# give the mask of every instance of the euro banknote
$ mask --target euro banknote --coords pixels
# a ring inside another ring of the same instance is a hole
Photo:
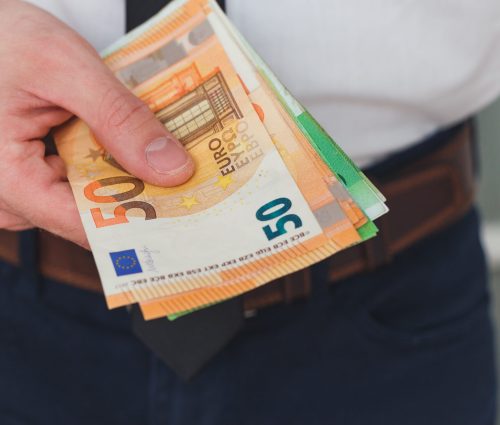
[[[179,314],[236,296],[319,261],[376,234],[372,219],[386,211],[383,197],[305,110],[296,102],[234,28],[212,0],[175,0],[149,21],[119,40],[104,53],[103,60],[125,86],[145,102],[158,118],[185,146],[195,160],[196,172],[189,182],[174,188],[162,188],[150,185],[127,173],[102,147],[84,122],[74,119],[56,132],[55,139],[59,153],[67,165],[68,176],[99,272],[108,307],[115,308],[139,302],[146,319]]]
[[[222,11],[215,0],[206,1],[214,13],[213,22],[217,21],[217,26],[223,37],[227,42],[230,36],[238,45],[243,53],[248,56],[254,64],[268,81],[270,86],[275,90],[277,96],[286,107],[291,115],[302,128],[308,138],[323,158],[326,163],[331,165],[349,189],[351,195],[373,221],[384,214],[389,210],[385,204],[386,199],[362,172],[323,129],[315,119],[286,88],[262,59],[236,28]]]

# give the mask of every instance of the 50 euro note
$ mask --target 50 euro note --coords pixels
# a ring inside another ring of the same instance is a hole
[[[254,87],[253,92],[245,87],[253,106],[271,137],[274,144],[286,165],[288,170],[301,189],[306,200],[321,224],[325,235],[341,249],[345,248],[361,240],[353,224],[363,224],[367,221],[357,206],[351,208],[348,195],[345,190],[328,168],[323,166],[315,151],[307,148],[308,144],[299,142],[299,131],[295,134],[284,118],[280,113],[279,106],[272,98],[269,92],[262,85]],[[162,317],[166,315],[175,318],[181,304],[184,308],[194,309],[206,306],[207,299],[212,302],[219,301],[234,296],[248,288],[236,286],[232,288],[221,288],[228,291],[223,294],[220,287],[203,289],[203,297],[198,300],[200,294],[199,290],[192,291],[147,302],[141,304],[141,309],[146,320]],[[260,262],[259,273],[268,267],[264,262]],[[304,264],[309,264],[310,259],[303,257]],[[312,255],[311,251],[306,251],[305,255]],[[248,275],[246,279],[257,274],[254,270],[253,275]],[[303,167],[305,162],[311,165]],[[313,263],[318,259],[312,258]],[[360,215],[356,215],[355,208]],[[353,214],[350,218],[349,213]]]
[[[327,237],[335,241],[340,250],[360,241],[360,236],[355,233],[355,227],[360,228],[369,221],[346,191],[294,123],[275,99],[267,86],[244,57],[232,57],[231,60],[238,72],[239,77],[243,83],[247,94],[289,171],[303,191],[304,196],[318,218],[323,221],[323,230]],[[189,291],[148,302],[141,303],[141,309],[146,319],[152,319],[168,315],[172,318],[178,317],[175,313],[180,307],[194,309],[206,306],[205,301],[221,301],[242,291],[236,286],[230,289],[222,286],[204,289],[202,298],[196,301],[200,294],[199,290]],[[325,203],[326,199],[330,200],[333,194],[336,203]],[[306,161],[314,166],[302,166]],[[259,271],[266,267],[262,262]],[[224,294],[221,290],[228,290]],[[324,221],[329,220],[329,225]],[[311,255],[310,251],[305,255]],[[304,258],[307,264],[308,259]]]
[[[300,127],[314,148],[342,181],[352,197],[370,219],[374,220],[388,212],[388,208],[385,204],[386,199],[383,195],[343,151],[314,118],[286,88],[269,67],[229,20],[215,0],[198,0],[205,5],[205,9],[213,23],[217,22],[217,27],[225,29],[220,31],[223,42],[227,41],[231,38],[247,56],[273,89],[277,96]],[[376,228],[369,224],[366,229],[367,237],[371,237],[376,232]]]
[[[207,16],[224,47],[233,65],[246,85],[247,93],[254,105],[266,105],[267,114],[264,123],[268,132],[272,135],[276,133],[277,129],[281,129],[280,142],[290,145],[294,143],[295,147],[291,149],[299,153],[301,157],[308,156],[318,169],[324,180],[328,182],[345,212],[359,231],[364,240],[376,235],[377,229],[351,197],[349,193],[340,183],[334,171],[335,167],[333,158],[329,157],[327,163],[322,159],[318,151],[314,149],[309,139],[310,135],[300,127],[294,117],[288,113],[273,92],[273,88],[268,79],[260,75],[258,69],[247,52],[242,50],[242,45],[238,43],[225,23],[229,22],[226,17],[224,21],[220,20],[218,14],[213,12],[209,4],[214,3],[207,0],[198,0],[205,5]],[[223,13],[216,4],[216,12]],[[288,130],[288,134],[284,133],[284,129]],[[332,139],[331,143],[335,144]]]
[[[309,204],[315,211],[316,216],[323,221],[323,229],[326,235],[337,243],[340,250],[360,241],[361,237],[353,232],[354,228],[358,229],[367,224],[368,220],[361,210],[351,198],[345,189],[295,126],[293,121],[288,120],[279,103],[273,97],[263,82],[260,87],[251,92],[246,88],[247,93],[254,107],[258,112],[265,127],[295,181],[302,181],[301,187],[305,189],[304,195]],[[197,302],[193,301],[199,293],[195,291],[141,303],[141,309],[144,317],[148,320],[166,316],[173,320],[197,309],[206,307],[205,300]],[[239,293],[236,289],[225,295],[215,292],[214,301],[222,301]],[[189,307],[189,310],[178,313],[178,304]],[[316,167],[302,167],[304,161],[311,161]],[[326,198],[330,199],[333,194],[336,203],[329,202],[325,205]],[[325,218],[332,224],[329,229]],[[309,179],[310,185],[304,184]]]
[[[149,105],[156,115],[185,145],[195,160],[198,170],[189,182],[176,188],[166,189],[148,185],[124,172],[101,148],[84,122],[74,120],[56,133],[56,145],[68,168],[68,175],[99,271],[109,307],[117,307],[132,303],[193,292],[197,289],[196,302],[171,302],[173,313],[212,302],[252,288],[315,262],[339,250],[341,246],[326,235],[317,215],[318,206],[337,202],[323,181],[294,179],[248,98],[244,88],[198,3],[188,1],[156,18],[145,32],[137,31],[126,37],[104,60],[121,80]],[[310,193],[311,183],[317,188],[324,186],[323,201],[314,206],[303,194]],[[300,166],[305,170],[314,168],[312,162],[305,161]],[[359,235],[351,230],[353,244],[359,240]],[[348,228],[350,221],[343,215],[338,215]]]
[[[358,228],[364,227],[369,221],[336,178],[334,174],[322,160],[295,123],[283,109],[281,104],[277,102],[267,84],[256,72],[255,68],[242,53],[235,44],[226,38],[224,48],[244,85],[249,98],[266,128],[291,173],[297,181],[310,179],[315,171],[321,175],[321,180],[328,182],[329,190],[336,196],[337,208],[342,210]],[[169,296],[150,302],[141,303],[141,308],[146,320],[167,315],[175,318],[173,311],[178,309],[178,304],[192,308],[204,307],[208,293],[215,294],[211,300],[221,300],[227,297],[236,295],[240,292],[235,288],[226,294],[221,295],[221,289],[227,289],[218,287],[205,290],[203,300],[196,302],[196,297],[201,293],[197,291],[189,291],[183,294]],[[336,221],[330,232],[334,229],[338,232],[335,239],[340,248],[345,248],[360,240],[358,236],[352,236],[352,225],[347,228],[341,212],[335,217]],[[309,186],[303,194],[307,197],[310,205],[322,200],[322,196],[317,196],[318,188],[318,183]],[[220,39],[225,35],[222,27],[215,22],[215,31]],[[316,170],[310,167],[301,167],[306,158],[314,163]],[[345,235],[344,240],[339,240],[340,230],[343,226]],[[296,173],[303,174],[296,177]]]

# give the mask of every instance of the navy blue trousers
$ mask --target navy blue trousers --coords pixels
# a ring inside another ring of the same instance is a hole
[[[324,266],[315,267],[314,293],[310,301],[271,308],[246,321],[245,329],[191,382],[182,382],[131,334],[129,318],[125,310],[107,311],[102,296],[82,291],[48,280],[42,280],[38,288],[33,276],[6,264],[0,264],[0,425],[270,425],[317,424],[356,425],[493,425],[495,410],[495,378],[492,330],[488,309],[487,273],[479,240],[477,214],[472,211],[459,222],[412,247],[396,257],[393,263],[372,273],[351,278],[328,289],[324,282]]]

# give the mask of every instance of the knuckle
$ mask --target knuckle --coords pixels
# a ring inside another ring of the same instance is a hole
[[[8,145],[12,139],[13,141],[17,133],[17,127],[12,125],[10,117],[2,111],[0,114],[0,134],[1,134],[0,138],[1,142],[0,145],[0,149]]]
[[[24,38],[18,42],[17,49],[10,54],[15,60],[6,61],[6,67],[11,70],[6,74],[10,84],[17,81],[18,85],[44,99],[46,95],[59,96],[58,90],[54,93],[49,88],[57,87],[71,75],[75,76],[83,67],[88,59],[87,50],[77,36],[63,29],[56,31],[46,29],[42,27],[36,35],[25,34]],[[20,62],[23,66],[19,66]]]
[[[49,34],[44,27],[38,29],[38,36],[27,34],[20,44],[21,50],[16,54],[19,58],[25,64],[23,69],[28,72],[37,72],[38,74],[51,72],[55,68],[61,63],[71,50],[69,50],[68,41],[53,32]],[[50,45],[50,49],[46,48]]]
[[[105,97],[101,107],[103,112],[101,116],[105,117],[104,126],[120,134],[135,132],[140,127],[146,122],[150,121],[151,113],[148,106],[141,100],[129,93],[117,93],[113,90],[110,90]]]
[[[38,141],[32,141],[20,143],[14,143],[10,145],[11,158],[18,158],[24,161],[24,160],[34,158],[34,159],[43,158],[45,154],[45,145],[42,141],[36,140]]]
[[[32,171],[33,161],[36,161],[45,156],[45,144],[41,141],[28,141],[30,142],[14,143],[8,143],[0,145],[0,154],[4,160],[0,164],[0,173],[4,184],[9,181],[15,188],[16,180],[22,178],[27,175]]]

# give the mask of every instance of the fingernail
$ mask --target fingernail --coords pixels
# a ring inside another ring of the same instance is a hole
[[[148,145],[146,149],[146,158],[149,165],[152,168],[157,172],[163,174],[176,174],[180,172],[191,163],[191,159],[187,152],[177,140],[167,137],[163,137],[155,140]]]

